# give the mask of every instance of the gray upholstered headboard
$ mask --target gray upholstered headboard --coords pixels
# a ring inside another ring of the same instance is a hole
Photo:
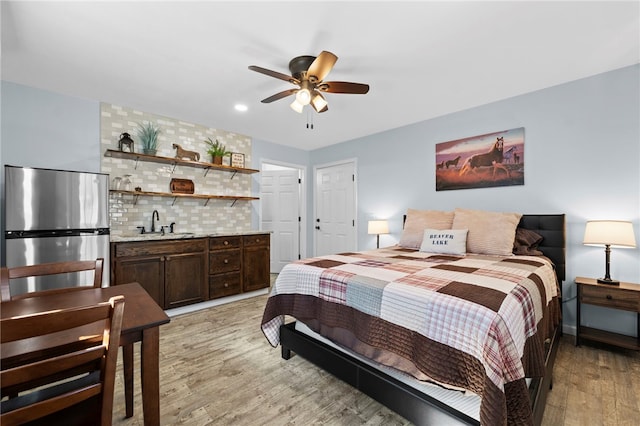
[[[524,214],[522,217],[518,226],[535,232],[543,237],[541,244],[537,247],[546,256],[554,262],[559,283],[564,281],[566,277],[566,245],[565,218],[565,214]],[[403,216],[403,226],[406,219],[406,215]]]

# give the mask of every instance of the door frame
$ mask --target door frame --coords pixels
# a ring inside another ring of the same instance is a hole
[[[358,230],[359,226],[358,221],[358,174],[358,169],[357,158],[355,157],[336,161],[314,165],[313,170],[313,215],[316,216],[317,208],[317,173],[318,169],[347,164],[353,164],[354,184],[354,198],[353,202],[354,212],[354,224],[353,243],[356,251],[358,248]],[[313,252],[316,256],[316,233],[313,231]],[[310,226],[313,226],[313,219]]]
[[[284,167],[295,169],[299,171],[301,181],[300,188],[300,225],[300,231],[299,252],[302,259],[307,258],[307,222],[307,189],[306,185],[307,173],[307,167],[303,165],[264,158],[260,162],[260,170],[262,171],[264,165],[267,164]],[[258,213],[258,217],[260,229],[262,230],[262,204],[260,204],[260,209]],[[260,182],[260,195],[262,195],[262,185]]]

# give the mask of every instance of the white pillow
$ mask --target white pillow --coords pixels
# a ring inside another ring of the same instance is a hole
[[[447,229],[443,230],[433,229],[425,229],[422,243],[420,248],[420,252],[449,254],[464,255],[466,252],[467,229]]]
[[[451,229],[451,225],[453,221],[454,215],[454,211],[444,212],[446,211],[408,209],[403,231],[398,245],[405,248],[419,249],[423,238],[424,230],[428,228],[435,229]]]
[[[512,256],[513,246],[515,239],[516,229],[522,215],[518,213],[505,213],[456,208],[453,221],[452,228],[461,229],[468,228],[467,245],[467,251],[470,253],[493,255]]]

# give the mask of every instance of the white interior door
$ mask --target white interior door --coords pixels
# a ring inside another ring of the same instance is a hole
[[[276,170],[262,169],[261,174],[262,231],[271,231],[271,254],[270,269],[272,273],[279,273],[285,265],[300,258],[300,253],[300,172],[296,169],[276,167]]]
[[[325,255],[356,250],[355,227],[356,210],[355,189],[355,162],[347,162],[339,164],[316,168],[315,198],[316,214],[314,219],[315,239],[315,256]]]

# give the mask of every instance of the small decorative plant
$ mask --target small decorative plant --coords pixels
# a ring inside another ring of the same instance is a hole
[[[210,138],[206,138],[209,140],[204,141],[208,146],[207,153],[211,155],[213,164],[222,164],[222,158],[231,154],[231,152],[226,150],[225,145],[221,144],[217,139],[214,141]]]
[[[155,155],[157,148],[158,136],[161,132],[161,129],[150,122],[145,123],[147,124],[142,124],[138,123],[138,127],[137,131],[141,144],[142,142],[143,153],[148,154]]]

